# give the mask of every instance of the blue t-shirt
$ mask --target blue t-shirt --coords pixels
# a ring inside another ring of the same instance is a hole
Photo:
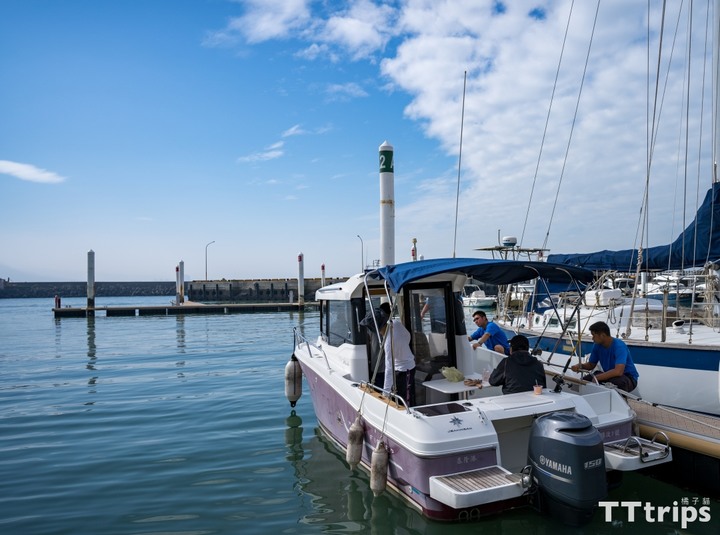
[[[606,348],[599,344],[594,344],[589,359],[590,364],[600,362],[604,372],[614,369],[617,364],[624,364],[625,368],[624,373],[632,376],[637,381],[639,377],[638,372],[633,362],[628,348],[624,341],[614,337],[610,347]]]
[[[506,335],[497,325],[489,321],[486,328],[480,327],[471,335],[471,340],[479,340],[486,332],[490,334],[489,338],[485,342],[484,344],[488,349],[493,350],[496,345],[502,345],[506,354],[509,354],[509,343]]]

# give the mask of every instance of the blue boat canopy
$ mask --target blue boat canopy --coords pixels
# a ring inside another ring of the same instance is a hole
[[[698,210],[695,219],[673,243],[666,245],[651,247],[643,251],[640,271],[677,270],[693,267],[701,267],[710,262],[714,262],[720,259],[720,183],[715,183],[707,193],[703,203]],[[569,254],[552,254],[548,256],[548,262],[584,267],[595,271],[614,270],[625,272],[634,272],[638,267],[638,253],[636,249],[614,251],[606,250],[591,253]]]
[[[550,282],[567,284],[576,281],[582,284],[586,284],[592,281],[594,277],[593,272],[583,268],[546,262],[467,258],[444,258],[417,261],[385,266],[377,270],[377,276],[386,280],[393,291],[397,292],[405,285],[423,278],[444,273],[460,273],[479,281],[497,285],[511,284],[530,280],[540,277]]]

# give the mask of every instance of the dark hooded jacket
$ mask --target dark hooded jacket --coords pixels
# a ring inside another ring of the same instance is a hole
[[[491,386],[502,386],[502,390],[503,394],[507,394],[528,391],[532,391],[535,384],[539,384],[546,388],[546,380],[543,366],[541,362],[527,351],[521,350],[517,350],[512,352],[510,356],[503,359],[490,375],[489,382]]]

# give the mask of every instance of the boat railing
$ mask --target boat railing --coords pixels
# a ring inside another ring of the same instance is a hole
[[[311,358],[313,358],[312,348],[319,352],[323,357],[327,366],[328,370],[332,370],[329,361],[325,352],[323,348],[309,341],[304,335],[299,332],[297,327],[293,327],[294,343],[294,347],[299,348],[303,346],[307,349],[308,355]]]
[[[411,412],[407,401],[401,396],[397,394],[380,387],[369,382],[364,381],[360,383],[360,388],[372,396],[385,401],[389,404],[395,404],[400,409],[404,409],[407,413]]]
[[[623,444],[617,443],[611,444],[610,446],[620,451],[621,454],[637,455],[641,463],[650,462],[667,457],[671,451],[667,435],[663,431],[658,431],[649,442],[636,436],[629,436]],[[656,440],[661,435],[665,441],[664,443]]]

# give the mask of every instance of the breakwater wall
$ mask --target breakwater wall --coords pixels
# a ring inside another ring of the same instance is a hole
[[[298,301],[298,279],[251,279],[247,280],[185,281],[185,299],[190,301],[239,303],[246,302],[285,302]],[[10,282],[0,279],[0,298],[54,298],[57,294],[60,298],[71,297],[85,297],[87,293],[87,282]],[[175,296],[175,282],[101,282],[95,281],[95,297],[148,296]],[[313,301],[316,291],[322,286],[322,279],[318,278],[304,279],[304,297],[306,301]],[[344,281],[345,278],[326,279],[325,284]]]
[[[87,282],[9,282],[5,281],[0,287],[0,298],[52,298],[56,295],[61,297],[87,297]],[[175,296],[175,282],[95,282],[95,296]]]
[[[252,280],[193,281],[185,282],[185,295],[187,300],[201,302],[227,302],[231,303],[254,302],[296,302],[298,298],[298,279],[254,279]],[[322,278],[305,278],[304,283],[304,301],[314,301],[316,292],[322,285]],[[325,278],[325,285],[343,281],[347,278]]]

